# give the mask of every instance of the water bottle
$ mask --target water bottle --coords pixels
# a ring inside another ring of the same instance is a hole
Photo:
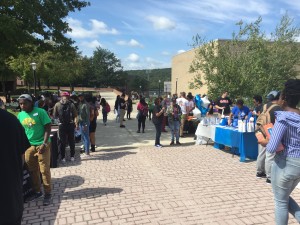
[[[238,118],[238,130],[239,132],[243,132],[243,122],[239,113]]]
[[[247,128],[247,132],[254,132],[254,119],[255,118],[251,117],[250,116]]]

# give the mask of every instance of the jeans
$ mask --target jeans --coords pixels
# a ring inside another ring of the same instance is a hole
[[[169,121],[169,127],[171,131],[171,141],[175,142],[174,141],[175,136],[176,138],[176,142],[179,142],[179,133],[180,125],[180,121]]]
[[[90,145],[89,130],[89,125],[88,123],[86,127],[84,124],[80,123],[79,125],[80,131],[84,146],[84,147],[85,152],[88,156],[90,152]]]
[[[103,123],[106,124],[107,122],[107,117],[108,113],[107,112],[103,110],[102,112],[103,118]]]
[[[41,172],[43,182],[44,190],[45,194],[50,194],[51,192],[51,183],[50,162],[50,143],[49,143],[46,148],[45,152],[43,154],[39,154],[38,152],[39,150],[39,146],[32,146],[28,149],[26,150],[25,155],[25,161],[28,167],[32,181],[32,185],[33,191],[37,193],[42,191],[41,190],[41,186],[40,175]]]
[[[275,160],[272,167],[272,187],[274,195],[275,203],[275,220],[277,225],[287,225],[288,221],[289,213],[291,213],[299,223],[300,221],[300,207],[290,195],[299,182],[300,180],[300,158],[294,158],[286,157],[281,153],[276,154]]]
[[[71,158],[72,157],[74,157],[75,153],[75,140],[74,135],[75,129],[75,125],[74,123],[70,123],[68,124],[63,124],[59,125],[58,136],[58,146],[61,156],[62,159],[65,158],[65,150],[67,141],[67,139],[70,147]]]
[[[156,124],[154,124],[155,126],[156,132],[155,145],[160,145],[160,138],[161,134],[162,124],[160,123]]]
[[[146,117],[147,116],[141,115],[138,120],[138,131],[140,131],[142,125],[142,131],[146,130],[145,129],[145,125]]]

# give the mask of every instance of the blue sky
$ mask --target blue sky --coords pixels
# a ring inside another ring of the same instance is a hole
[[[261,15],[263,20],[262,26],[267,35],[275,28],[283,14],[288,13],[290,17],[294,18],[297,25],[300,23],[300,1],[296,0],[90,0],[91,5],[78,12],[70,14],[67,20],[73,31],[66,35],[70,37],[77,42],[76,43],[83,55],[92,56],[93,52],[97,46],[110,50],[120,59],[125,70],[134,69],[145,69],[164,68],[171,67],[171,61],[173,56],[179,53],[191,49],[192,37],[198,34],[208,40],[221,39],[227,39],[231,38],[232,32],[237,30],[236,22],[242,20],[245,22],[253,22]]]

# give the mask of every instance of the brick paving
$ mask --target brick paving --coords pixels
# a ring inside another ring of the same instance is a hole
[[[155,225],[172,224],[182,224],[186,225],[201,224],[239,225],[246,224],[274,224],[274,206],[271,186],[266,184],[264,180],[255,178],[255,162],[240,163],[239,158],[224,151],[214,149],[212,146],[194,146],[192,136],[181,140],[186,143],[179,147],[174,146],[157,149],[150,145],[145,139],[154,135],[149,121],[145,136],[139,136],[135,134],[136,120],[124,122],[127,128],[122,130],[114,122],[111,115],[111,124],[104,128],[99,124],[97,135],[98,150],[91,158],[79,159],[79,149],[77,149],[75,162],[68,162],[58,168],[51,169],[53,185],[53,203],[47,207],[42,206],[42,200],[25,204],[23,224],[41,224],[46,225],[55,224],[60,225],[64,224],[81,225],[91,224],[112,225],[151,224]],[[296,189],[293,194],[296,200],[300,201],[300,190]],[[168,134],[163,134],[164,143],[168,143]],[[297,224],[295,220],[290,218],[290,224]],[[117,145],[121,136],[121,144]],[[126,145],[124,138],[129,141]]]

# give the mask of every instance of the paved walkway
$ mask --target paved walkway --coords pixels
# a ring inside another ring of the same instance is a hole
[[[53,179],[53,204],[47,207],[42,206],[42,200],[25,205],[23,224],[59,224],[85,225],[90,224],[111,225],[147,224],[152,225],[168,224],[172,225],[177,224],[189,225],[194,224],[218,224],[222,225],[249,224],[274,224],[274,207],[271,186],[266,184],[265,180],[255,179],[255,162],[240,163],[238,157],[233,157],[225,151],[216,150],[209,146],[195,146],[193,137],[185,138],[181,140],[184,144],[179,147],[167,146],[161,149],[154,149],[153,144],[154,132],[152,124],[147,120],[146,134],[136,134],[137,123],[136,119],[125,122],[126,128],[122,130],[114,120],[113,113],[110,113],[108,126],[104,127],[99,121],[97,131],[97,151],[92,158],[80,160],[78,149],[76,153],[76,159],[74,163],[69,162],[57,168],[51,170]],[[110,93],[100,93],[107,98],[112,106],[115,96]],[[165,145],[169,144],[169,133],[164,133],[162,138]],[[296,200],[300,201],[300,192],[298,188],[293,194]],[[294,219],[290,219],[290,224],[297,224]],[[135,114],[131,117],[135,118]]]

